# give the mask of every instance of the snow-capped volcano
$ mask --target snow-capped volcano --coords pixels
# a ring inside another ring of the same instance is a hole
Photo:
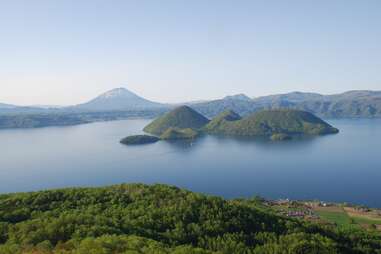
[[[154,108],[163,107],[163,104],[158,103],[147,100],[130,91],[125,88],[115,88],[100,95],[94,99],[86,103],[82,104],[76,106],[76,108],[90,110],[104,111],[121,110],[132,110],[147,109]]]
[[[128,90],[124,88],[117,88],[113,89],[104,93],[97,97],[98,99],[101,98],[107,99],[111,98],[120,97],[128,97],[132,98],[134,97],[138,97],[137,95]]]

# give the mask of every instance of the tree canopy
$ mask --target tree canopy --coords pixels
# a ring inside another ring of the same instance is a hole
[[[222,198],[199,194],[171,186],[161,185],[124,184],[107,187],[97,188],[74,188],[26,193],[0,195],[0,254],[34,253],[75,254],[93,253],[98,254],[135,253],[192,253],[196,254],[219,253],[255,254],[260,253],[298,253],[302,254],[315,253],[381,253],[381,236],[375,232],[352,228],[345,229],[329,225],[321,225],[305,221],[283,217],[268,209],[263,208],[257,199],[226,200]]]

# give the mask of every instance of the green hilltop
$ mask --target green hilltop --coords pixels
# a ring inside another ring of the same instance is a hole
[[[145,132],[156,135],[161,135],[167,130],[172,127],[173,128],[184,129],[189,128],[194,129],[198,129],[206,125],[209,121],[208,119],[188,106],[182,106],[175,109],[170,112],[163,115],[155,120],[143,129]]]
[[[203,129],[206,133],[238,136],[271,136],[275,134],[302,135],[320,135],[324,134],[337,133],[338,130],[319,118],[308,112],[297,110],[283,109],[285,110],[265,110],[257,112],[245,118],[241,118],[235,113],[231,111],[224,112],[210,121]]]
[[[231,110],[228,110],[221,113],[210,121],[206,126],[204,126],[203,130],[208,132],[212,130],[216,130],[219,129],[222,131],[225,127],[225,125],[231,122],[240,120],[242,119],[240,115]]]
[[[381,235],[375,231],[352,227],[345,227],[286,217],[279,214],[262,199],[248,199],[230,200],[196,193],[170,186],[162,185],[122,184],[108,187],[92,188],[73,188],[26,193],[0,194],[0,254],[129,254],[137,253],[144,254],[283,254],[287,253],[304,254],[373,254],[381,253]]]

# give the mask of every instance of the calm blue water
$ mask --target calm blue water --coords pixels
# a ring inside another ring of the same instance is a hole
[[[195,191],[225,196],[227,198],[259,195],[269,198],[318,199],[328,201],[345,201],[377,207],[381,207],[381,120],[337,120],[329,122],[341,130],[340,134],[287,142],[247,141],[229,138],[221,138],[209,136],[198,139],[194,143],[184,142],[160,142],[148,145],[130,147],[119,144],[119,140],[127,135],[140,133],[142,128],[150,121],[144,120],[127,120],[123,121],[96,123],[70,127],[58,127],[22,130],[0,130],[1,147],[0,166],[0,192],[14,192],[73,186],[92,186],[107,185],[126,182],[163,183],[175,185]]]

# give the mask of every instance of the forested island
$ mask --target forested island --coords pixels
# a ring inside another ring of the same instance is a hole
[[[125,138],[120,141],[120,143],[127,145],[131,145],[144,144],[154,143],[160,140],[160,139],[154,136],[144,135],[133,135],[135,136],[130,136]]]
[[[233,111],[227,110],[210,120],[190,107],[186,106],[181,106],[156,119],[143,129],[146,132],[155,135],[160,139],[165,140],[188,139],[193,139],[202,134],[210,134],[230,136],[251,137],[265,137],[271,140],[276,141],[289,140],[296,136],[334,134],[340,131],[333,127],[321,119],[310,113],[304,111],[287,109],[267,110],[259,111],[243,118]]]
[[[274,202],[259,198],[227,200],[222,198],[195,193],[172,186],[162,185],[124,184],[107,187],[91,188],[73,188],[26,193],[6,194],[0,195],[0,254],[86,254],[90,253],[113,254],[131,253],[164,254],[170,253],[185,254],[281,254],[285,253],[316,254],[332,254],[336,253],[355,254],[381,253],[381,235],[375,226],[364,228],[354,223],[344,224],[322,219],[308,210],[313,208],[313,204],[303,203],[303,211],[300,204],[282,200]],[[298,216],[303,213],[304,217]]]

